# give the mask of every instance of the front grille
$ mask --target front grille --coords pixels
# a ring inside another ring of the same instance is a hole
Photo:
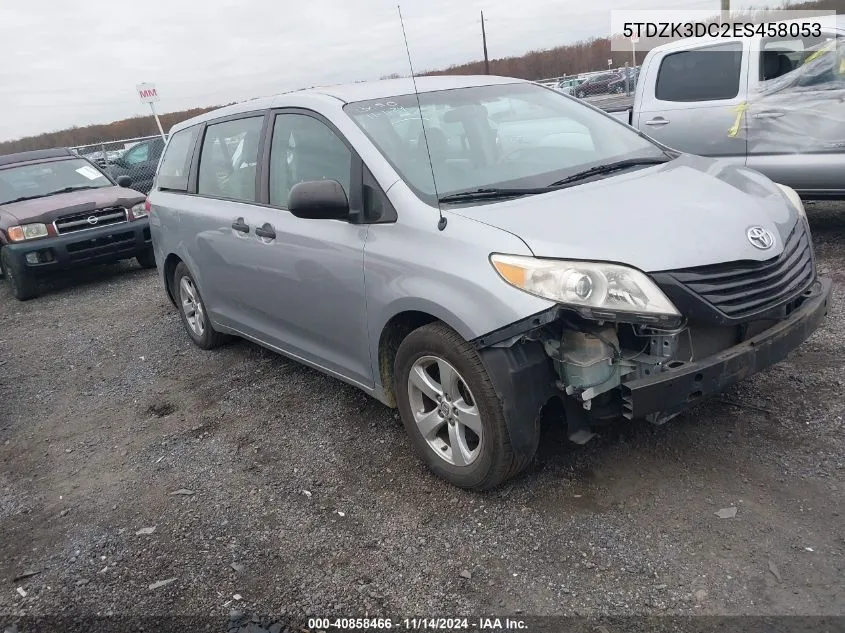
[[[66,249],[70,260],[75,263],[93,260],[97,258],[132,252],[137,248],[134,231],[126,231],[89,239],[82,239],[67,244]]]
[[[78,213],[61,217],[55,220],[53,224],[57,234],[65,234],[83,230],[96,228],[107,225],[116,224],[127,221],[127,210],[121,207],[111,207],[82,213]]]
[[[776,257],[763,262],[745,261],[699,267],[670,272],[669,275],[731,319],[741,319],[767,310],[787,301],[805,290],[814,280],[814,266],[808,234],[805,230],[803,221],[799,220],[786,240],[783,252]]]

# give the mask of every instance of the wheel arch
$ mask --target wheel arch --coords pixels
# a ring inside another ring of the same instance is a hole
[[[170,253],[165,259],[162,268],[163,279],[166,292],[172,304],[178,308],[178,304],[175,297],[173,287],[172,287],[175,270],[179,263],[185,263],[176,253]]]
[[[394,363],[397,350],[404,339],[413,331],[425,325],[436,322],[441,322],[450,327],[467,340],[468,327],[456,317],[432,305],[398,311],[385,322],[380,331],[376,353],[376,371],[381,384],[382,402],[393,409],[397,406],[394,388]]]

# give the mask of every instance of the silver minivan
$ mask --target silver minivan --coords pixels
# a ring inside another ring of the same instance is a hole
[[[809,226],[796,192],[744,167],[672,151],[587,104],[531,82],[486,76],[417,78],[392,80],[298,91],[226,107],[173,126],[150,196],[152,240],[163,284],[193,343],[207,350],[234,336],[246,338],[362,389],[399,412],[415,450],[435,473],[461,488],[491,489],[524,468],[539,446],[541,416],[560,421],[572,441],[583,443],[610,420],[645,418],[657,424],[786,356],[821,324],[830,300],[830,281],[817,277]]]

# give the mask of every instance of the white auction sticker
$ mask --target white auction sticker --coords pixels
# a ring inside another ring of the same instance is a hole
[[[86,165],[75,170],[76,172],[90,180],[92,180],[103,177],[101,173],[93,167],[89,165]]]

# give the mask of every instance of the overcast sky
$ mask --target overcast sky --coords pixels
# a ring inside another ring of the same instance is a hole
[[[395,0],[7,0],[0,0],[0,141],[91,123],[102,123],[150,112],[138,99],[134,85],[144,81],[154,83],[161,98],[157,105],[160,112],[225,103],[307,86],[370,79],[393,73],[408,74],[407,62]],[[415,69],[419,72],[482,58],[479,11],[484,8],[491,59],[609,34],[610,9],[681,8],[718,8],[718,0],[593,0],[588,3],[562,0],[400,0]],[[752,6],[752,0],[733,1],[732,7]]]

